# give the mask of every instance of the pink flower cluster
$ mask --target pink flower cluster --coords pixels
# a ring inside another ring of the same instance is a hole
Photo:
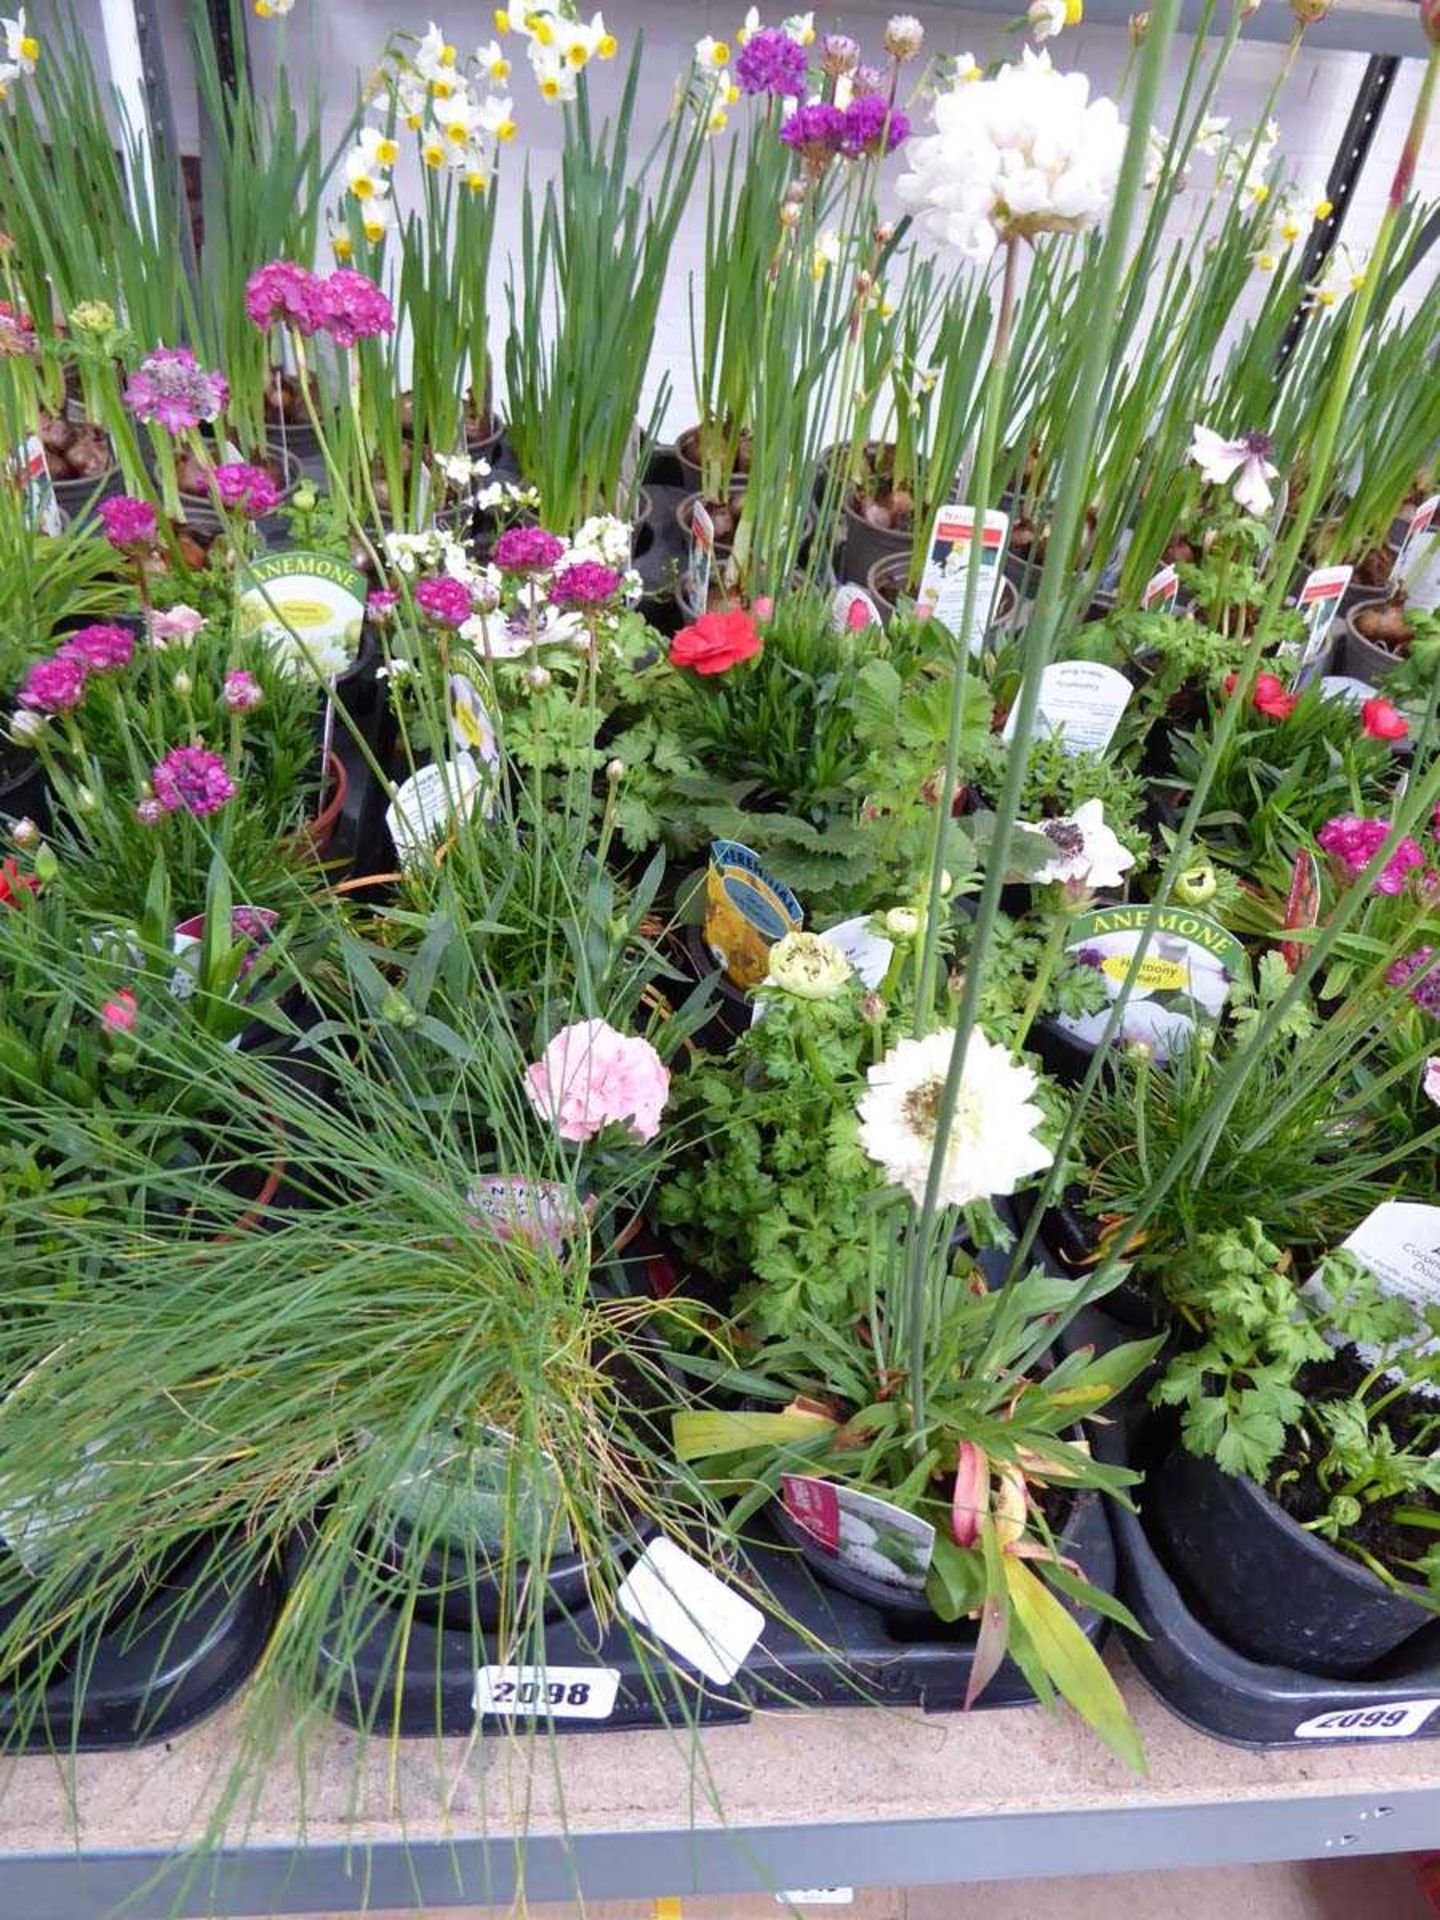
[[[1348,880],[1354,880],[1366,869],[1392,831],[1392,824],[1387,820],[1345,815],[1335,817],[1323,826],[1317,836],[1318,844],[1336,860]],[[1408,836],[1401,839],[1373,885],[1376,892],[1394,896],[1403,890],[1408,873],[1425,865],[1425,857],[1418,843]]]
[[[147,501],[126,494],[101,501],[98,511],[105,539],[117,551],[125,552],[147,547],[155,541],[157,530],[157,519],[154,507]]]
[[[54,714],[71,711],[78,706],[83,696],[89,670],[83,658],[58,654],[34,664],[28,671],[17,696],[20,706],[32,712]]]
[[[231,713],[243,713],[255,710],[264,702],[264,692],[259,682],[250,672],[243,670],[232,670],[225,675],[223,690],[223,703]]]
[[[553,604],[562,607],[602,605],[614,599],[622,586],[622,578],[618,572],[598,561],[579,561],[561,570],[555,578],[548,597]]]
[[[360,339],[394,331],[394,311],[388,298],[372,280],[354,270],[340,269],[324,278],[301,266],[281,259],[259,269],[246,284],[246,307],[249,318],[263,332],[277,324],[289,326],[305,337],[324,330],[338,347],[351,347]]]
[[[134,636],[128,629],[114,624],[94,624],[78,630],[68,637],[58,650],[60,658],[81,661],[87,673],[122,671],[130,665],[134,652]]]
[[[211,487],[220,505],[228,510],[236,511],[255,520],[274,511],[280,503],[281,493],[265,468],[242,462],[232,462],[215,467],[210,476]]]
[[[137,420],[153,422],[177,434],[214,420],[228,403],[229,389],[224,377],[201,368],[191,349],[158,347],[144,359],[127,384],[125,401]]]
[[[419,580],[414,587],[414,598],[419,609],[437,623],[457,629],[469,619],[473,610],[469,590],[463,582],[448,574]]]
[[[170,750],[152,770],[151,779],[155,799],[168,815],[183,810],[198,818],[217,812],[234,796],[236,789],[222,756],[198,747],[181,747]]]
[[[523,1077],[526,1092],[539,1116],[552,1122],[562,1140],[589,1143],[610,1123],[625,1125],[642,1142],[655,1138],[669,1089],[669,1074],[654,1048],[645,1039],[620,1033],[598,1018],[565,1026],[548,1044],[538,1061],[527,1068]]]
[[[495,567],[506,573],[533,573],[546,571],[555,566],[565,551],[565,542],[554,534],[540,527],[513,527],[502,533],[496,542],[492,556]]]

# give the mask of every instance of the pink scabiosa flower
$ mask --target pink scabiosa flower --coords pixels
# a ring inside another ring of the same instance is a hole
[[[229,386],[221,375],[202,369],[191,349],[159,347],[146,357],[127,383],[125,401],[137,420],[156,423],[175,435],[214,420],[229,402]]]
[[[210,475],[211,488],[220,504],[228,510],[238,512],[249,518],[256,519],[274,511],[280,503],[281,493],[266,469],[248,463],[234,462],[217,466]]]
[[[79,660],[90,673],[119,672],[129,666],[134,654],[134,637],[128,629],[114,624],[94,624],[78,630],[69,636],[59,649],[59,658]]]
[[[469,619],[473,610],[470,593],[465,583],[448,574],[419,580],[413,589],[417,608],[438,624],[457,629]]]
[[[864,95],[852,99],[842,116],[840,150],[848,157],[885,157],[910,135],[910,120],[904,112],[891,106],[882,95]]]
[[[205,624],[205,618],[195,609],[182,602],[167,610],[153,612],[150,621],[150,640],[155,650],[162,652],[173,646],[189,646]]]
[[[264,690],[252,673],[242,670],[234,670],[225,675],[223,690],[223,701],[228,710],[234,713],[244,713],[256,710],[264,701]]]
[[[117,551],[128,552],[149,547],[156,539],[157,523],[155,508],[147,501],[126,494],[101,501],[98,510],[105,539]]]
[[[138,1003],[135,993],[129,988],[121,988],[115,997],[102,1005],[100,1012],[101,1022],[106,1032],[115,1037],[122,1037],[133,1032],[137,1023]]]
[[[151,776],[155,797],[166,813],[172,814],[183,809],[198,818],[217,812],[234,796],[236,789],[221,755],[196,747],[173,748],[153,769]]]
[[[579,607],[605,604],[615,598],[622,585],[622,577],[617,571],[597,561],[579,561],[563,569],[556,575],[548,597],[552,604],[562,607]]]
[[[542,528],[526,526],[508,529],[498,537],[492,555],[493,564],[501,571],[508,573],[535,573],[547,571],[555,566],[565,552],[565,543],[554,534]]]
[[[801,97],[807,90],[807,61],[804,49],[782,29],[763,29],[750,35],[738,55],[735,66],[735,79],[741,91],[751,95],[763,93],[783,97]]]
[[[566,1026],[550,1041],[539,1060],[524,1071],[524,1087],[538,1115],[552,1122],[563,1140],[578,1142],[592,1141],[609,1123],[625,1125],[641,1142],[654,1139],[669,1090],[669,1074],[653,1047],[645,1039],[620,1033],[598,1018]]]
[[[1331,855],[1347,880],[1353,881],[1365,870],[1393,830],[1390,821],[1345,815],[1333,818],[1320,829],[1317,840],[1322,849]],[[1403,891],[1408,873],[1424,865],[1424,855],[1414,838],[1406,837],[1401,839],[1373,885],[1373,891],[1393,896]]]
[[[35,713],[54,714],[71,711],[78,706],[83,697],[90,670],[88,663],[78,655],[61,653],[36,663],[29,670],[18,694],[19,705]]]
[[[364,275],[349,269],[339,269],[324,281],[326,313],[322,324],[337,346],[348,349],[360,340],[394,331],[394,310],[387,296],[375,283]]]
[[[325,283],[309,269],[284,260],[277,260],[257,270],[247,282],[245,301],[248,316],[256,327],[265,332],[277,324],[286,326],[307,337],[313,335],[325,322],[329,309]]]

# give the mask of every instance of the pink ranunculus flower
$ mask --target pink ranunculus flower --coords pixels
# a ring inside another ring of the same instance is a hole
[[[157,611],[152,614],[150,624],[151,643],[157,651],[164,651],[171,645],[188,646],[205,624],[205,617],[195,609],[182,603],[164,611]]]
[[[524,1088],[539,1115],[552,1121],[562,1139],[577,1142],[591,1141],[610,1123],[624,1124],[641,1142],[654,1139],[669,1091],[669,1074],[652,1045],[642,1038],[624,1035],[598,1018],[567,1025],[551,1040],[538,1061],[525,1069]]]

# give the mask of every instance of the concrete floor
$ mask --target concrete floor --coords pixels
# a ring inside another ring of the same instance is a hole
[[[828,1905],[798,1909],[807,1916],[835,1916],[835,1920],[1236,1920],[1419,1920],[1436,1920],[1439,1912],[1422,1894],[1413,1861],[1407,1855],[1292,1864],[1181,1870],[1161,1873],[857,1893],[850,1906]],[[771,1920],[781,1909],[768,1897],[731,1897],[599,1904],[587,1909],[583,1920]],[[521,1920],[496,1908],[387,1912],[375,1920]],[[580,1920],[578,1908],[547,1905],[529,1908],[527,1920]],[[314,1915],[302,1920],[348,1920],[348,1916]]]

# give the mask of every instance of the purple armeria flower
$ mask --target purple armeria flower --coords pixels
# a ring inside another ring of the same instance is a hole
[[[857,67],[852,77],[852,102],[857,99],[878,95],[887,92],[887,82],[880,70],[868,65],[862,65]]]
[[[308,337],[325,324],[329,309],[325,283],[309,269],[284,260],[277,260],[257,270],[247,282],[245,301],[248,316],[259,330],[266,331],[277,323],[287,326]]]
[[[1432,946],[1424,946],[1395,961],[1387,971],[1387,984],[1396,987],[1407,987],[1411,998],[1430,1016],[1440,1018],[1440,969],[1432,970],[1414,984],[1409,986],[1412,977],[1429,966],[1435,951]]]
[[[847,114],[831,103],[822,102],[798,107],[780,128],[780,140],[800,155],[807,165],[814,170],[821,169],[840,152],[846,131]]]
[[[564,568],[556,577],[548,596],[551,603],[563,607],[598,605],[611,601],[621,589],[622,577],[618,572],[596,561],[581,561]]]
[[[890,106],[884,96],[869,94],[852,100],[843,115],[842,151],[849,157],[882,157],[893,151],[910,133],[909,117],[902,111]]]
[[[92,624],[71,634],[58,650],[60,658],[80,661],[88,672],[114,672],[126,669],[133,658],[135,643],[133,634],[127,629],[114,624]]]
[[[157,522],[155,509],[149,502],[132,496],[121,495],[101,502],[98,509],[105,539],[112,547],[122,552],[151,545],[156,538]]]
[[[183,809],[198,818],[217,812],[234,796],[236,789],[221,755],[196,747],[179,747],[171,750],[151,771],[155,796],[164,811],[171,814]]]
[[[242,670],[227,672],[224,680],[223,695],[224,704],[231,713],[243,713],[252,711],[262,704],[264,697],[263,689],[252,673]]]
[[[554,534],[540,527],[515,527],[503,532],[496,542],[492,557],[494,565],[503,572],[523,573],[540,572],[552,568],[565,552],[565,543]]]
[[[266,469],[248,463],[233,462],[217,466],[210,475],[211,487],[221,505],[251,518],[258,518],[275,510],[282,495]]]
[[[433,620],[442,625],[458,628],[469,619],[473,610],[469,589],[463,582],[447,574],[418,581],[413,591],[417,606]]]
[[[1324,825],[1316,837],[1321,848],[1336,858],[1348,879],[1353,880],[1365,870],[1391,832],[1391,821],[1346,815],[1335,817]],[[1408,872],[1424,865],[1424,855],[1414,838],[1406,837],[1400,841],[1374,884],[1374,891],[1388,895],[1395,895],[1403,891]]]
[[[128,382],[125,401],[138,420],[155,422],[173,433],[180,433],[215,419],[229,401],[229,389],[224,377],[201,368],[190,349],[159,347],[147,356]]]
[[[342,269],[331,274],[324,283],[326,312],[322,323],[337,346],[350,347],[361,339],[393,331],[395,322],[393,308],[387,296],[372,280],[354,270]]]
[[[735,68],[736,83],[744,93],[799,97],[806,91],[807,63],[805,50],[780,29],[763,29],[750,36],[737,57]]]
[[[54,714],[73,710],[82,700],[90,668],[84,659],[74,654],[57,654],[33,665],[28,672],[18,694],[19,705],[31,711]]]
[[[375,589],[368,594],[366,602],[366,611],[376,621],[387,621],[393,614],[398,604],[399,594],[393,589]]]
[[[134,811],[137,822],[146,828],[154,828],[162,824],[167,816],[167,810],[160,800],[152,795],[147,795],[137,802]]]

